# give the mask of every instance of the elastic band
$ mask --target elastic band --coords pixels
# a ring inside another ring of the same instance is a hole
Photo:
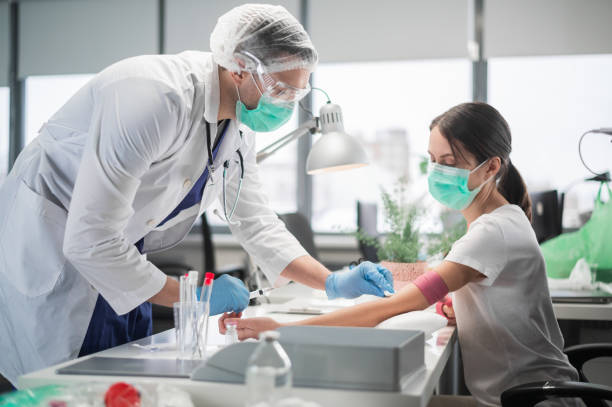
[[[435,303],[443,298],[449,291],[447,286],[438,273],[432,270],[430,270],[413,281],[413,282],[420,290],[423,294],[430,305]]]

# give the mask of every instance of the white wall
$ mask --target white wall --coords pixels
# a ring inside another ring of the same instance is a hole
[[[321,62],[344,62],[419,59],[463,57],[467,55],[466,47],[467,37],[467,0],[382,0],[378,1],[366,0],[310,0],[311,9],[309,18],[310,32],[315,45],[319,51]]]
[[[485,31],[484,52],[486,57],[514,56],[559,55],[612,53],[612,0],[486,0],[485,5]]]
[[[20,37],[19,74],[22,78],[32,75],[94,73],[119,60],[136,55],[157,53],[158,35],[158,13],[156,0],[100,0],[21,0],[20,5],[19,33]]]
[[[235,0],[215,1],[191,0],[171,0],[166,2],[166,32],[165,47],[167,53],[176,53],[186,50],[200,50],[209,51],[209,37],[219,17],[236,6],[246,3],[246,1]],[[276,0],[268,3],[283,6],[298,19],[299,17],[299,0]],[[251,3],[267,3],[260,1],[247,1]]]
[[[7,86],[8,84],[9,56],[9,36],[10,32],[9,21],[9,7],[7,2],[0,2],[0,87]]]

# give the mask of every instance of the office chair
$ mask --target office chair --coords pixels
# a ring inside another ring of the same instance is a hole
[[[532,223],[538,242],[541,243],[561,234],[562,230],[562,211],[559,200],[558,194],[556,190],[549,190],[551,191],[535,192],[530,194],[532,205]]]
[[[198,277],[198,285],[202,285],[205,272],[214,272],[215,278],[224,274],[228,274],[244,281],[245,277],[245,269],[244,265],[232,265],[217,269],[212,238],[212,233],[204,212],[201,217],[202,249],[204,270],[201,270]],[[174,322],[173,309],[155,304],[152,305],[153,328],[153,333],[158,333],[174,327]],[[156,263],[155,265],[167,275],[177,279],[191,270],[195,270],[194,266],[182,263]]]
[[[202,244],[203,262],[204,268],[203,272],[199,273],[199,279],[198,284],[202,285],[204,278],[204,274],[207,272],[211,272],[215,274],[215,278],[225,274],[235,277],[245,282],[246,274],[245,265],[229,265],[217,269],[214,248],[212,240],[212,232],[207,221],[206,213],[203,213],[201,217],[202,235]]]
[[[366,235],[372,238],[377,239],[379,235],[377,229],[377,219],[378,211],[376,203],[365,203],[357,200],[357,225],[359,230]],[[375,263],[379,261],[377,253],[378,249],[376,246],[363,242],[360,239],[358,243],[361,255],[364,259]]]
[[[314,241],[314,235],[311,226],[306,217],[299,213],[278,214],[279,219],[284,223],[287,229],[298,241],[307,252],[314,258],[319,260],[319,254]],[[245,282],[250,291],[252,290],[264,287],[261,280],[261,272],[258,266],[252,262],[251,258],[249,262],[249,267],[246,268],[247,272],[247,276]],[[254,304],[258,303],[259,299],[253,299],[250,304]]]
[[[581,398],[587,407],[607,407],[605,400],[612,400],[612,387],[603,385],[589,383],[583,371],[583,367],[586,362],[595,358],[612,356],[612,343],[598,343],[572,346],[565,349],[570,363],[578,370],[580,382],[568,381],[549,381],[528,383],[516,386],[503,392],[501,396],[502,407],[518,406],[525,407],[534,406],[538,403],[553,398]]]

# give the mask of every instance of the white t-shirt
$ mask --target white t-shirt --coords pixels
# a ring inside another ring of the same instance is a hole
[[[520,207],[513,205],[504,205],[490,213],[482,215],[471,224],[466,234],[454,244],[445,260],[465,265],[482,273],[486,278],[480,281],[469,283],[452,294],[467,386],[480,405],[487,406],[500,406],[500,393],[509,388],[523,383],[551,380],[578,380],[578,375],[563,352],[563,339],[553,310],[546,278],[545,265],[535,234],[528,219]],[[576,405],[569,402],[559,403],[545,405]]]

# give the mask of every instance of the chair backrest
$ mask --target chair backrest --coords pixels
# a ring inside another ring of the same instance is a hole
[[[600,358],[612,358],[612,343],[591,343],[589,344],[583,344],[571,346],[564,349],[569,361],[579,374],[580,381],[585,382],[590,382],[589,378],[585,375],[584,369],[586,363],[592,360]],[[610,385],[610,382],[600,383],[601,384]]]
[[[534,407],[544,401],[559,398],[580,398],[587,407],[607,407],[605,400],[612,400],[612,388],[606,386],[587,383],[568,381],[550,381],[533,382],[519,385],[504,391],[501,395],[501,403],[502,407],[513,407],[517,406],[526,407]]]
[[[206,213],[204,212],[201,216],[202,235],[203,249],[203,256],[204,272],[209,272],[216,273],[216,263],[215,258],[214,247],[212,241],[212,235],[210,227],[207,221]],[[202,278],[203,280],[204,273],[202,273]]]
[[[577,397],[581,398],[587,407],[605,407],[609,405],[603,400],[612,400],[612,387],[601,384],[590,383],[584,373],[583,368],[586,362],[598,358],[612,357],[612,343],[595,343],[577,345],[569,347],[564,350],[572,366],[578,371],[580,382],[562,382],[548,381],[529,383],[516,386],[506,390],[501,395],[502,407],[519,406],[531,407],[542,401],[555,397],[573,398]]]
[[[285,224],[289,232],[295,236],[295,237],[308,253],[315,259],[319,259],[318,251],[317,251],[314,240],[314,235],[311,226],[306,217],[299,213],[288,213],[279,215],[279,217]]]
[[[530,197],[532,202],[532,223],[538,242],[541,243],[560,234],[562,230],[561,225],[561,212],[557,190],[555,190],[530,193]]]
[[[378,209],[376,203],[365,203],[357,200],[357,226],[364,234],[372,238],[378,239],[377,222]],[[376,246],[360,241],[359,242],[359,249],[363,258],[372,262],[378,262],[379,260],[377,253],[378,250]]]

